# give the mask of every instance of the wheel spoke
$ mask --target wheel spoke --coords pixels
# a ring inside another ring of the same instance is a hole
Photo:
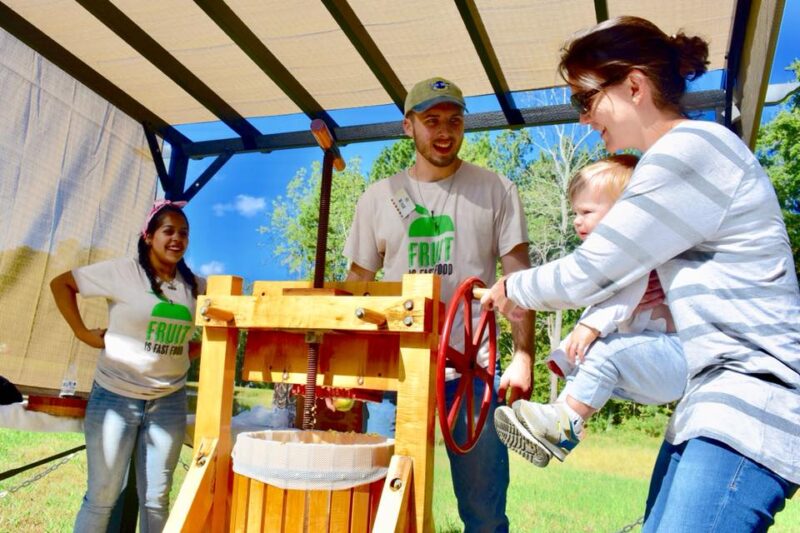
[[[477,347],[480,347],[482,338],[485,332],[487,324],[490,318],[489,314],[493,311],[483,311],[480,317],[478,326],[475,331],[472,340],[472,344]]]
[[[466,354],[462,353],[448,345],[447,348],[447,358],[451,363],[457,372],[462,373],[468,371],[469,365],[469,360]]]
[[[489,386],[493,386],[494,379],[487,369],[483,367],[477,366],[474,370],[474,375]]]
[[[472,300],[473,299],[466,297],[470,295],[465,295],[464,300],[464,334],[465,342],[472,337]]]
[[[450,428],[451,434],[454,429],[456,424],[456,418],[459,412],[462,403],[462,399],[465,387],[465,382],[462,377],[459,382],[453,403],[448,413],[448,427]]]

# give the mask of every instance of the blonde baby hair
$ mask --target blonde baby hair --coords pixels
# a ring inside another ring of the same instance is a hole
[[[571,203],[573,202],[576,195],[590,185],[599,187],[616,200],[627,185],[635,167],[639,160],[637,156],[629,154],[616,154],[590,164],[582,168],[570,179],[567,192]]]

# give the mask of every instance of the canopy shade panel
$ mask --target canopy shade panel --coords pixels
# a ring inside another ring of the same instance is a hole
[[[254,139],[279,132],[258,130],[251,119],[298,113],[325,120],[337,135],[337,124],[328,112],[387,105],[401,109],[407,91],[419,80],[440,75],[457,83],[467,97],[495,95],[503,120],[475,120],[476,128],[529,125],[564,119],[564,113],[543,113],[541,122],[532,121],[530,110],[517,108],[513,93],[564,85],[556,70],[562,44],[577,32],[607,18],[627,13],[648,18],[669,34],[680,30],[707,38],[711,46],[710,69],[748,67],[737,62],[744,56],[752,65],[770,54],[770,46],[759,48],[759,57],[748,57],[745,47],[774,40],[784,2],[772,0],[754,3],[734,0],[561,0],[287,0],[162,0],[155,2],[131,0],[0,0],[0,25],[59,65],[58,56],[72,55],[89,71],[137,104],[137,110],[101,93],[140,122],[156,122],[154,130],[164,136],[165,126],[221,120],[240,138],[244,149],[258,146]],[[37,45],[29,34],[38,31],[56,44]],[[92,89],[92,84],[66,69]]]

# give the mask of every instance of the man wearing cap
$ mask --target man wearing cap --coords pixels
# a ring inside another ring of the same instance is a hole
[[[450,81],[437,77],[417,83],[408,94],[405,103],[404,131],[416,144],[416,161],[410,168],[371,185],[360,198],[344,252],[351,262],[347,280],[373,280],[377,271],[383,268],[385,281],[398,281],[406,273],[435,273],[441,276],[441,298],[446,304],[464,279],[476,275],[490,287],[494,282],[498,257],[505,275],[529,267],[527,228],[522,207],[515,185],[502,176],[459,159],[458,154],[463,140],[465,102],[460,89]],[[500,442],[491,423],[498,399],[495,395],[490,413],[478,443],[468,454],[458,455],[448,450],[454,487],[460,515],[466,532],[508,531],[508,520],[505,514],[506,492],[509,480],[507,449]],[[508,404],[519,398],[529,399],[532,387],[533,312],[527,321],[511,325],[516,352],[501,379],[497,372],[495,390],[501,398],[510,389]],[[394,437],[396,395],[388,395],[383,403],[369,403],[366,430]],[[454,324],[450,345],[463,353],[463,325]],[[458,385],[458,375],[451,371],[446,388],[448,406],[453,402]],[[480,405],[482,384],[475,382],[476,406]],[[483,348],[478,361],[486,365],[489,358]],[[479,305],[474,305],[473,318],[480,315]],[[463,441],[465,436],[456,434],[456,439]]]

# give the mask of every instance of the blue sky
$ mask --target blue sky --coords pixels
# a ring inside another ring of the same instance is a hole
[[[294,279],[272,253],[269,236],[260,233],[257,228],[268,225],[273,200],[284,193],[288,183],[300,168],[310,169],[313,162],[321,159],[321,150],[316,148],[277,151],[267,154],[237,154],[205,186],[185,208],[191,224],[191,243],[187,258],[191,267],[200,274],[231,274],[241,276],[247,281]],[[794,81],[794,74],[785,68],[796,58],[800,58],[800,0],[787,0],[770,80],[770,84]],[[330,113],[341,126],[397,120],[403,117],[394,105],[351,110],[337,110]],[[279,116],[254,119],[253,124],[263,132],[297,131],[309,128],[309,119],[304,115]],[[232,137],[233,133],[221,122],[179,126],[179,130],[195,141]],[[345,161],[360,156],[363,173],[367,173],[374,159],[387,142],[382,141],[349,145],[341,149]],[[468,109],[473,112],[497,109],[494,96],[468,99]],[[210,159],[190,162],[187,182],[191,183],[209,163]],[[534,104],[524,101],[537,95],[516,95],[517,104],[523,107]],[[705,77],[704,85],[720,86],[719,75]],[[770,119],[777,110],[767,108],[764,112],[764,119]]]

